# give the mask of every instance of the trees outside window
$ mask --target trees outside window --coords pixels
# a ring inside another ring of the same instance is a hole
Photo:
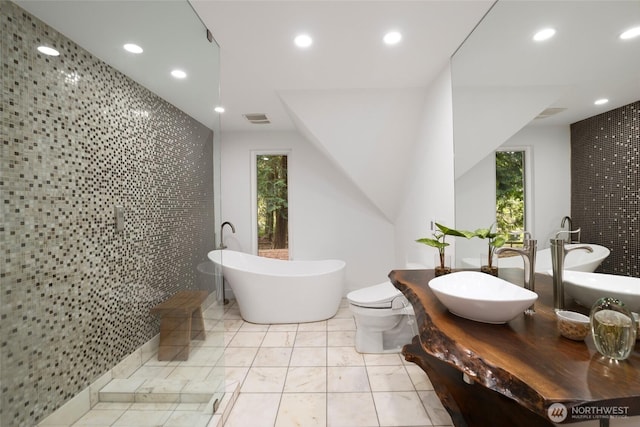
[[[496,169],[496,228],[498,233],[510,236],[518,235],[517,239],[521,239],[520,235],[525,229],[525,151],[498,151],[495,153]],[[514,240],[513,237],[508,240]]]
[[[288,259],[288,202],[287,155],[257,155],[256,159],[257,175],[257,216],[258,238],[258,255],[275,258]]]

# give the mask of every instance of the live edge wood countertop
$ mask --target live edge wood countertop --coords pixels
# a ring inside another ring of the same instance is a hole
[[[500,325],[482,323],[460,318],[447,310],[428,287],[428,281],[434,277],[434,270],[393,270],[389,276],[392,282],[411,302],[415,310],[418,336],[402,350],[406,359],[416,363],[428,374],[437,393],[457,426],[525,426],[555,425],[550,422],[551,405],[561,403],[566,408],[565,419],[555,422],[568,423],[585,421],[589,419],[640,415],[640,347],[637,343],[629,359],[618,363],[602,357],[597,351],[590,335],[583,341],[577,342],[561,337],[557,331],[552,299],[552,282],[549,276],[536,274],[535,290],[540,295],[535,305],[536,313],[531,316],[522,314],[510,322]],[[588,310],[572,303],[566,308],[588,314]],[[555,415],[564,415],[556,410]]]

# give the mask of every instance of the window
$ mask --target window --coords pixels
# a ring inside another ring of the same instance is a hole
[[[283,259],[289,259],[288,226],[289,217],[288,210],[288,156],[284,154],[257,153],[255,158],[256,188],[256,194],[255,205],[256,209],[257,253],[260,256]]]
[[[526,228],[526,208],[525,150],[506,150],[495,152],[496,178],[496,227],[498,232],[508,236],[508,240],[512,242],[520,242],[522,238],[522,233]]]

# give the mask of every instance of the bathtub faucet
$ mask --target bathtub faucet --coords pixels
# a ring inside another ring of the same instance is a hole
[[[235,235],[235,231],[236,231],[234,226],[231,222],[227,221],[226,221],[222,223],[220,229],[220,242],[219,249],[225,249],[226,247],[223,242],[223,230],[225,226],[226,225],[230,226],[233,234],[234,233]]]
[[[569,249],[565,247],[565,240],[560,238],[550,239],[550,246],[552,262],[553,276],[553,285],[554,307],[555,310],[563,310],[565,306],[564,295],[564,291],[563,274],[565,257],[568,252],[579,249],[585,250],[589,252],[593,252],[593,249],[588,245],[575,246]]]
[[[525,232],[524,235],[523,248],[502,247],[495,250],[495,254],[497,255],[501,253],[513,252],[522,256],[524,263],[524,288],[529,290],[535,292],[535,263],[537,247],[537,241],[530,238],[531,236],[530,232]],[[525,312],[527,314],[535,314],[535,309],[533,303]]]

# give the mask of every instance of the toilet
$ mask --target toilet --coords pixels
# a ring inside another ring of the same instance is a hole
[[[387,281],[376,285],[353,291],[347,294],[350,309],[354,316],[356,327],[355,347],[359,353],[392,353],[401,351],[402,347],[410,342],[417,333],[413,308],[404,295],[388,281]]]

